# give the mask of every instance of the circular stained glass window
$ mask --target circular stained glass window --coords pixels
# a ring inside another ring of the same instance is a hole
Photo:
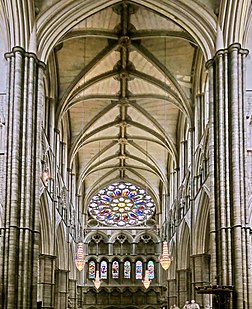
[[[97,195],[92,198],[89,204],[89,212],[91,216],[101,223],[110,226],[128,226],[139,225],[143,223],[147,220],[154,214],[155,210],[155,205],[153,200],[150,195],[147,194],[145,190],[137,186],[130,183],[114,183],[109,186],[99,191]]]

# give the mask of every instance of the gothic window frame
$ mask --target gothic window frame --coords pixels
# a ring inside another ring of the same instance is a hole
[[[123,278],[126,279],[131,279],[132,264],[131,261],[127,260],[126,259],[123,263]],[[128,274],[126,277],[125,269],[126,263],[128,264],[129,262],[129,271],[126,273]]]
[[[107,280],[108,278],[108,263],[104,258],[102,261],[101,259],[100,266],[100,279]]]
[[[119,261],[115,259],[115,260],[112,261],[111,268],[111,275],[112,279],[119,279],[120,277],[120,265]],[[115,270],[114,265],[117,264],[117,271],[118,272],[114,271]]]
[[[135,266],[135,279],[138,280],[142,280],[143,278],[143,264],[142,260],[138,259],[137,261],[136,259]],[[140,266],[141,264],[141,271],[139,271],[140,267],[139,269]]]
[[[152,280],[155,278],[155,261],[151,259],[147,262],[148,277],[151,281]],[[150,266],[150,264],[153,264],[153,271],[152,268]]]
[[[88,279],[92,280],[95,279],[96,271],[96,261],[92,260],[91,259],[88,263]],[[94,265],[94,273],[93,271],[92,276],[90,276],[90,268],[91,264]]]
[[[88,211],[91,217],[103,225],[113,227],[119,227],[136,226],[143,225],[148,220],[154,216],[156,211],[156,204],[150,194],[144,189],[139,186],[129,182],[116,182],[118,183],[113,183],[102,189],[94,196],[91,199],[88,205]]]

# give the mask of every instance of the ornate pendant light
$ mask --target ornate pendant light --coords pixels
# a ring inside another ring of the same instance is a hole
[[[85,265],[85,261],[84,248],[84,244],[81,242],[80,241],[77,245],[75,260],[75,264],[77,269],[80,271],[82,271]]]
[[[163,250],[162,254],[160,258],[160,263],[164,270],[167,270],[170,266],[172,261],[172,257],[170,257],[168,250],[168,248],[167,241],[164,241],[163,244]]]
[[[143,281],[142,279],[142,282],[145,288],[148,289],[150,285],[151,281],[149,278],[149,272],[147,269],[145,272],[145,276]]]
[[[97,269],[95,278],[93,282],[94,282],[94,285],[97,290],[100,288],[101,282],[100,278],[99,277],[99,269],[98,271]]]

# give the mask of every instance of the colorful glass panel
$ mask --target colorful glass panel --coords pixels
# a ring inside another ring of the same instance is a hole
[[[102,279],[107,279],[107,263],[106,261],[102,261],[100,266],[101,278]]]
[[[95,277],[95,262],[94,261],[90,261],[89,264],[89,279],[94,279]]]
[[[142,262],[141,261],[137,261],[136,264],[136,279],[142,279]]]
[[[112,278],[115,279],[119,278],[119,265],[118,261],[113,261],[112,266]]]
[[[154,263],[153,261],[149,261],[147,265],[148,273],[148,278],[150,279],[154,279]]]
[[[99,191],[97,195],[92,198],[89,204],[89,211],[90,215],[101,223],[108,226],[120,226],[118,227],[141,225],[147,220],[152,217],[155,211],[155,204],[153,200],[150,195],[148,195],[146,191],[138,186],[134,185],[131,183],[114,183]]]
[[[129,279],[130,279],[131,273],[131,263],[129,261],[125,261],[124,264],[124,278]]]

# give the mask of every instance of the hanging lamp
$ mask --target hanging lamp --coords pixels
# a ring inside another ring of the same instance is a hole
[[[163,249],[162,254],[160,258],[160,263],[164,270],[167,270],[170,266],[172,261],[172,257],[170,257],[168,250],[168,246],[167,241],[164,241],[163,244]]]
[[[84,244],[82,242],[78,242],[76,250],[75,262],[76,268],[80,271],[82,271],[85,265],[85,259],[84,248]]]
[[[97,290],[100,288],[101,282],[100,278],[99,277],[99,269],[98,271],[97,269],[95,278],[93,282],[94,282],[94,285]]]
[[[148,289],[150,285],[151,281],[149,278],[149,272],[147,269],[145,272],[145,276],[143,281],[142,279],[142,282],[145,288]]]

